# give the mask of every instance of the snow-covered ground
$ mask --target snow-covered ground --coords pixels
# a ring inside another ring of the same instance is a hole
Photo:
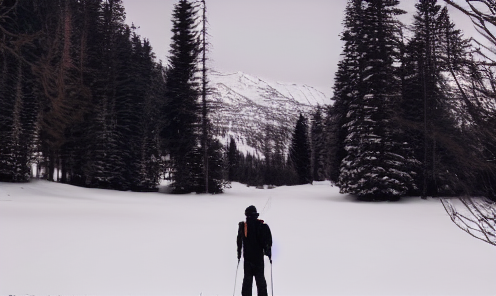
[[[35,181],[25,184],[0,183],[0,295],[232,295],[235,281],[237,223],[244,219],[244,209],[251,204],[255,205],[272,231],[274,241],[273,252],[274,295],[496,295],[496,250],[492,246],[469,236],[454,225],[438,200],[407,199],[397,203],[363,203],[341,194],[327,183],[260,190],[235,183],[223,195],[170,195],[162,193],[135,193],[82,188],[42,181]],[[243,271],[241,263],[237,278],[236,295],[240,295]],[[266,264],[266,275],[270,292],[270,264]]]

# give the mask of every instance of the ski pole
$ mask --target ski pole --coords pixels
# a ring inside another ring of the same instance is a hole
[[[271,269],[271,284],[272,296],[274,296],[273,287],[273,279],[272,264],[272,260],[270,257],[269,261],[270,259]]]
[[[233,296],[235,295],[235,291],[237,276],[238,271],[239,267],[240,259],[238,259],[238,262],[236,271],[235,280],[234,287]]]

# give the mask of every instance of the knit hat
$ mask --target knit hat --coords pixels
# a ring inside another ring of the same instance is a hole
[[[245,216],[250,217],[257,217],[260,215],[257,212],[257,210],[255,206],[251,205],[252,206],[247,207],[245,211]]]

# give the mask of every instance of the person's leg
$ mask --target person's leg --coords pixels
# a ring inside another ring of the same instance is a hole
[[[262,260],[256,267],[254,271],[254,274],[257,287],[257,295],[260,296],[266,296],[268,295],[267,288],[267,284],[264,275],[264,263]]]
[[[242,290],[241,292],[242,296],[252,296],[253,276],[254,276],[253,269],[253,264],[252,264],[245,260],[244,263],[244,277],[242,286]]]

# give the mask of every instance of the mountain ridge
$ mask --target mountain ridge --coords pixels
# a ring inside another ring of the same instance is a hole
[[[209,100],[211,108],[210,115],[214,134],[224,145],[229,142],[230,137],[234,138],[240,151],[261,157],[267,149],[271,149],[276,145],[281,145],[286,151],[290,141],[292,132],[300,112],[309,120],[311,112],[317,107],[330,104],[331,100],[322,92],[310,86],[291,83],[271,82],[242,72],[226,73],[211,71],[209,78],[210,91]]]

